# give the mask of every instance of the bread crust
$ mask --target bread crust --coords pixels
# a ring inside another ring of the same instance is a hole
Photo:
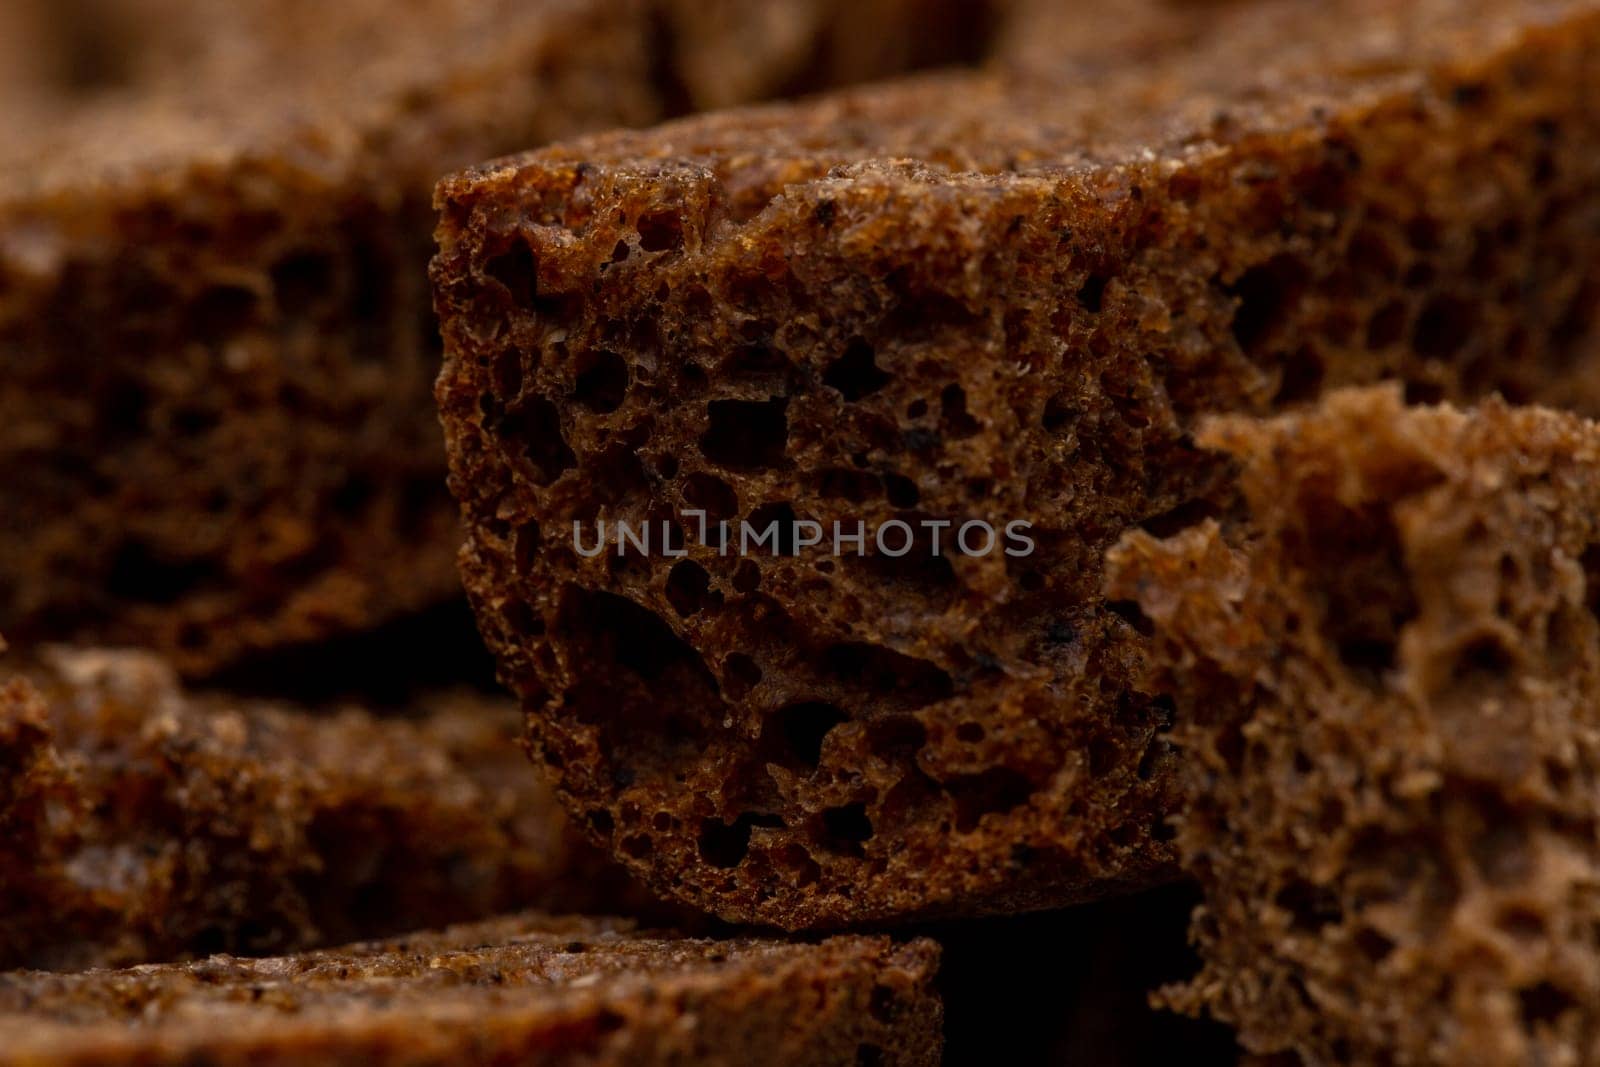
[[[638,930],[626,921],[558,919],[532,915],[294,957],[256,960],[217,957],[191,965],[60,975],[0,975],[0,1062],[8,1064],[190,1064],[493,1064],[747,1064],[818,1065],[865,1062],[921,1067],[939,1063],[941,1008],[933,985],[939,948],[927,939],[895,944],[882,937],[842,937],[815,944],[736,939],[709,941]]]

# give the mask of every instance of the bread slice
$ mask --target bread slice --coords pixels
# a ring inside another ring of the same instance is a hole
[[[1066,35],[1055,67],[1014,52],[1012,72],[942,76],[573,143],[473,169],[444,181],[436,288],[448,353],[438,392],[468,533],[461,564],[486,637],[529,712],[533,742],[597,837],[655,885],[730,917],[802,927],[930,914],[1002,912],[1064,904],[1170,876],[1168,707],[1138,689],[1145,640],[1136,614],[1101,597],[1103,552],[1131,525],[1169,531],[1227,500],[1228,464],[1195,446],[1188,431],[1200,412],[1281,410],[1339,383],[1401,378],[1415,399],[1493,391],[1595,410],[1600,198],[1600,4],[1266,0],[1228,5],[1119,4],[1101,49]],[[775,522],[784,542],[755,542]]]
[[[1558,413],[1494,402],[1472,411],[1403,408],[1397,389],[1341,392],[1315,410],[1268,421],[1219,419],[1200,438],[1237,458],[1249,522],[1226,530],[1211,521],[1161,541],[1133,534],[1110,557],[1115,594],[1135,598],[1154,626],[1158,686],[1176,701],[1186,803],[1177,844],[1207,899],[1192,928],[1205,968],[1168,1001],[1237,1025],[1243,1046],[1258,1054],[1297,1053],[1301,1063],[1594,1063],[1600,999],[1600,539],[1600,426]]]
[[[639,931],[624,921],[559,919],[529,915],[287,958],[246,960],[221,956],[193,964],[62,975],[0,974],[0,1063],[86,1067],[93,1064],[504,1064],[846,1064],[934,1065],[939,1060],[941,1007],[932,986],[939,950],[928,940],[895,945],[884,937],[841,937],[813,945],[744,939],[716,941]]]
[[[520,907],[651,913],[649,897],[576,834],[516,743],[511,702],[463,692],[419,698],[410,717],[382,721],[357,708],[320,712],[181,690],[168,666],[146,653],[53,649],[0,683],[0,968],[66,969],[163,961],[222,951],[259,955],[483,917]]]
[[[986,5],[940,0],[786,0],[758,6],[732,0],[426,0],[402,4],[297,0],[17,0],[11,20],[35,27],[27,50],[40,68],[11,102],[0,160],[0,461],[11,474],[0,488],[0,619],[13,639],[155,647],[187,674],[203,674],[250,653],[357,630],[458,595],[452,560],[458,539],[431,394],[439,348],[426,285],[433,181],[452,168],[566,135],[878,74],[979,49]]]

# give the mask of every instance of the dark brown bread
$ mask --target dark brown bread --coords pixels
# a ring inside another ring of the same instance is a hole
[[[1265,0],[1256,4],[1116,4],[1118,32],[1097,49],[1067,33],[1051,69],[1036,54],[1015,59],[1023,73],[933,77],[789,107],[740,112],[580,142],[475,169],[440,185],[441,250],[433,268],[448,354],[438,393],[469,536],[460,560],[484,633],[529,712],[534,746],[594,835],[658,887],[730,917],[803,927],[922,914],[999,912],[1055,905],[1168,876],[1173,855],[1162,820],[1173,802],[1167,707],[1139,692],[1143,642],[1136,616],[1101,598],[1102,553],[1130,524],[1170,530],[1226,497],[1226,463],[1194,446],[1186,431],[1197,412],[1276,410],[1339,383],[1401,377],[1416,397],[1504,393],[1596,409],[1594,343],[1587,341],[1600,261],[1600,4],[1479,0]],[[762,526],[795,518],[873,530],[888,521],[1032,521],[1036,552],[1023,558],[932,552],[929,534],[905,557],[822,548],[741,557],[701,543],[694,510]],[[675,522],[687,558],[631,552],[582,557],[600,522]]]
[[[932,986],[939,949],[926,939],[895,945],[886,938],[842,937],[811,945],[754,940],[709,941],[635,931],[626,922],[527,916],[302,956],[251,961],[220,957],[189,965],[62,975],[0,974],[0,1064],[81,1067],[103,1064],[385,1064],[786,1065],[878,1064],[929,1067],[939,1061],[941,1008]]]
[[[939,0],[417,0],[405,4],[303,0],[17,0],[16,22],[35,16],[33,90],[8,101],[8,130],[0,140],[0,441],[0,622],[14,638],[157,647],[188,674],[207,672],[248,652],[354,631],[459,594],[451,559],[458,542],[431,393],[439,349],[426,286],[433,181],[451,168],[565,135],[877,74],[977,50],[987,5]]]
[[[221,951],[255,954],[289,950],[482,917],[529,906],[584,911],[649,908],[648,897],[574,832],[517,745],[511,703],[465,693],[420,699],[411,719],[380,721],[354,708],[319,716],[282,706],[182,692],[168,666],[144,653],[61,650],[0,685],[0,966],[66,969],[162,961]]]
[[[1446,408],[1403,410],[1397,390],[1342,392],[1315,411],[1270,421],[1220,420],[1201,437],[1239,460],[1250,525],[1227,535],[1212,521],[1163,541],[1133,534],[1111,556],[1114,595],[1136,598],[1155,626],[1159,688],[1176,698],[1187,805],[1177,843],[1207,898],[1193,928],[1205,969],[1169,1001],[1237,1025],[1243,1045],[1258,1054],[1296,1053],[1304,1064],[1587,1064],[1600,1062],[1600,442],[1600,426],[1562,415],[1492,403],[1470,414]]]

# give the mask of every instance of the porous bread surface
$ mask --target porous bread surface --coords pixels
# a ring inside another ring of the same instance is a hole
[[[468,533],[460,564],[484,634],[528,711],[534,747],[594,836],[655,885],[727,917],[801,927],[927,914],[972,914],[1052,906],[1168,876],[1174,854],[1163,821],[1174,801],[1166,705],[1139,690],[1144,641],[1133,613],[1101,598],[1103,553],[1129,525],[1168,531],[1228,499],[1228,463],[1192,444],[1191,421],[1205,410],[1275,411],[1341,383],[1401,378],[1415,397],[1503,393],[1597,411],[1591,326],[1600,204],[1600,5],[1472,1],[1210,4],[1203,19],[1159,4],[1120,5],[1122,34],[1101,51],[1067,38],[1053,73],[1025,55],[988,74],[931,76],[789,106],[708,116],[647,131],[600,136],[480,167],[442,182],[435,283],[448,354],[437,392]],[[910,556],[723,553],[700,542],[695,510],[715,520],[836,522],[1031,521],[1032,556],[933,554],[926,533]],[[600,522],[675,523],[686,556],[575,552],[574,523],[590,546]]]
[[[1207,898],[1192,927],[1204,968],[1188,985],[1167,991],[1168,1003],[1235,1024],[1242,1044],[1257,1054],[1294,1053],[1304,1064],[1583,1064],[1600,1062],[1600,888],[1600,426],[1550,411],[1491,402],[1477,410],[1403,409],[1397,390],[1340,392],[1316,410],[1266,421],[1220,419],[1200,439],[1238,457],[1249,523],[1227,530],[1211,521],[1163,540],[1134,533],[1110,555],[1113,594],[1136,599],[1154,626],[1156,685],[1176,701],[1185,805],[1176,842]]]
[[[67,969],[164,961],[223,951],[254,954],[292,950],[534,907],[592,912],[626,908],[648,913],[648,897],[572,829],[548,788],[528,771],[511,702],[464,693],[419,697],[411,717],[381,721],[354,707],[325,713],[182,691],[166,663],[144,653],[53,649],[3,682],[0,708],[0,967]]]
[[[635,930],[625,921],[521,917],[294,957],[254,960],[218,957],[188,965],[60,975],[0,974],[0,1064],[23,1064],[336,1064],[349,1062],[423,1064],[813,1064],[870,1063],[928,1066],[939,1062],[941,1007],[933,986],[938,947],[925,939],[897,945],[882,937],[841,937],[815,944],[736,939],[717,942]]]
[[[726,0],[425,0],[318,3],[311,0],[19,0],[11,19],[37,24],[31,49],[42,69],[12,104],[0,149],[0,459],[12,473],[0,487],[0,621],[14,637],[154,647],[196,675],[252,652],[368,627],[458,594],[452,561],[458,538],[431,393],[439,347],[427,291],[432,183],[448,169],[566,135],[881,73],[978,49],[986,6],[943,0],[788,0],[756,5]]]

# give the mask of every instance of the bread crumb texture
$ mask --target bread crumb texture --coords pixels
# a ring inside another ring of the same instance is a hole
[[[1135,533],[1112,554],[1111,588],[1141,605],[1155,632],[1156,685],[1176,700],[1186,805],[1176,843],[1206,896],[1192,929],[1205,965],[1193,982],[1166,991],[1167,1003],[1235,1024],[1243,1046],[1258,1054],[1295,1053],[1303,1063],[1583,1064],[1596,1062],[1600,995],[1600,628],[1600,427],[1567,415],[1491,402],[1469,413],[1446,407],[1403,409],[1398,389],[1339,393],[1318,409],[1267,421],[1219,419],[1201,437],[1238,458],[1249,522],[1231,528],[1208,522],[1161,541]]]

